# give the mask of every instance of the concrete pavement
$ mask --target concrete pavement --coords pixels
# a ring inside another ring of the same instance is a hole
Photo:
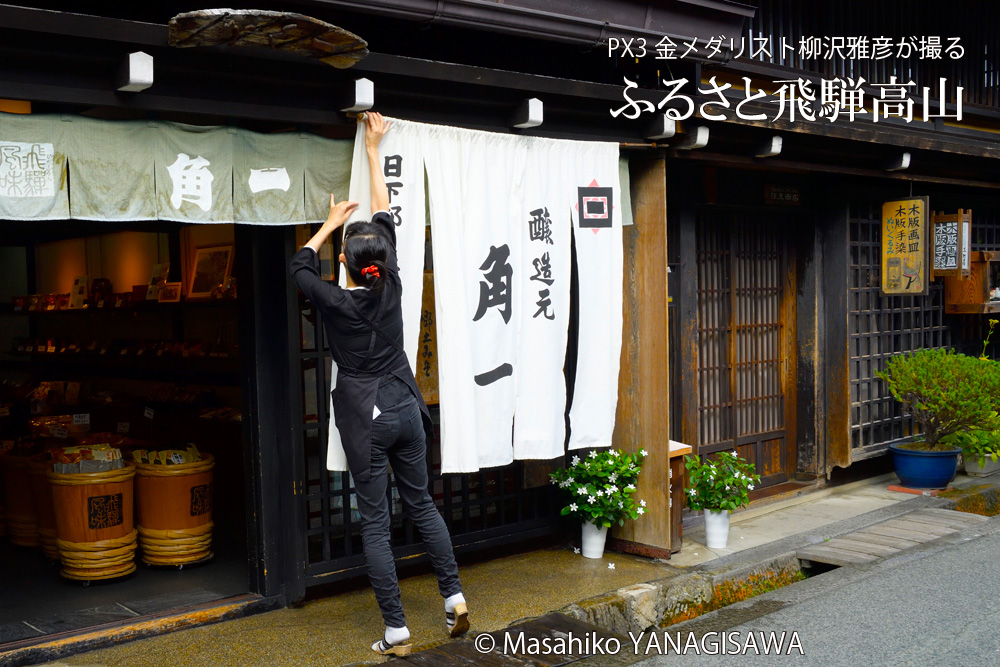
[[[121,667],[281,667],[331,666],[385,661],[368,648],[381,635],[384,627],[370,588],[310,602],[298,608],[290,608],[158,636],[66,658],[50,665]],[[534,617],[592,595],[671,574],[670,567],[649,560],[621,554],[609,554],[602,560],[585,559],[567,549],[546,549],[464,567],[460,570],[474,632],[496,631],[524,618]],[[419,646],[429,646],[446,640],[443,606],[433,575],[406,578],[400,582],[402,598],[413,640]]]
[[[788,555],[793,544],[821,540],[828,532],[872,522],[904,511],[901,507],[934,500],[884,490],[895,476],[885,476],[794,498],[781,500],[735,515],[729,549],[709,551],[701,542],[703,530],[689,529],[682,552],[664,563],[612,553],[594,562],[564,549],[543,550],[464,567],[461,572],[470,604],[474,633],[501,629],[521,620],[557,609],[617,632],[625,631],[668,611],[669,604],[684,602],[672,611],[694,614],[690,586],[710,598],[713,586],[771,574],[790,575],[793,567]],[[361,590],[309,603],[298,609],[287,609],[164,635],[66,658],[49,666],[211,665],[247,667],[294,665],[338,665],[381,662],[367,647],[381,633],[381,621],[370,590]],[[445,640],[440,602],[433,576],[419,576],[400,582],[409,625],[419,649]]]
[[[896,475],[892,473],[857,482],[823,489],[749,508],[732,516],[729,542],[726,549],[710,549],[705,546],[705,532],[703,523],[685,532],[683,551],[672,556],[669,562],[672,566],[687,568],[813,530],[820,530],[826,526],[911,499],[910,495],[888,490],[886,486],[897,482]]]
[[[636,663],[648,667],[680,663],[702,665],[731,664],[758,664],[787,661],[795,664],[854,667],[860,659],[875,665],[983,665],[1000,663],[1000,638],[994,630],[1000,621],[1000,609],[996,602],[1000,587],[1000,517],[995,517],[982,525],[868,565],[854,565],[829,571],[808,580],[669,628],[684,643],[689,635],[706,641],[707,651],[714,651],[723,632],[735,640],[728,644],[729,655],[708,655],[695,648],[682,655],[656,656]],[[787,633],[783,657],[733,654],[733,649],[746,642],[747,636],[768,637],[772,632]],[[801,650],[789,648],[792,632],[796,633]],[[639,642],[644,651],[648,642]]]

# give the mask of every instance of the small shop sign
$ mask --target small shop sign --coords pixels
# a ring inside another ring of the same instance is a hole
[[[971,210],[959,209],[957,214],[946,214],[942,212],[934,212],[931,218],[933,246],[933,272],[932,279],[945,276],[960,276],[968,273],[970,269]]]
[[[886,202],[882,206],[882,230],[881,253],[882,264],[881,291],[887,295],[927,295],[929,284],[928,276],[929,254],[928,222],[929,200],[926,196]]]
[[[801,194],[798,188],[787,186],[765,185],[764,190],[764,198],[766,204],[774,204],[798,206],[801,202]]]

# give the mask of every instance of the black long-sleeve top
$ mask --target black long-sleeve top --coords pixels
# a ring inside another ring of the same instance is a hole
[[[321,279],[318,255],[311,248],[304,246],[293,257],[290,264],[291,277],[321,315],[332,355],[338,366],[337,384],[332,393],[336,426],[339,430],[350,470],[355,477],[364,481],[370,466],[371,427],[378,384],[383,375],[392,374],[410,387],[424,416],[425,430],[430,428],[429,413],[415,381],[403,349],[403,327],[401,305],[402,286],[399,278],[394,224],[387,212],[377,212],[372,219],[388,237],[391,249],[386,264],[385,286],[381,293],[367,288],[345,289]],[[373,328],[363,317],[376,323],[381,331],[373,336]]]

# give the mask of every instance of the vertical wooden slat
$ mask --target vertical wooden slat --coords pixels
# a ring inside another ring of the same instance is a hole
[[[652,159],[632,160],[630,166],[635,224],[624,231],[626,247],[630,250],[638,269],[624,286],[624,328],[633,334],[634,340],[623,343],[619,395],[613,446],[632,452],[645,448],[648,453],[638,484],[638,495],[647,501],[647,516],[641,521],[628,523],[614,534],[619,539],[660,550],[660,556],[669,557],[670,548],[669,411],[668,289],[666,164],[662,155]]]

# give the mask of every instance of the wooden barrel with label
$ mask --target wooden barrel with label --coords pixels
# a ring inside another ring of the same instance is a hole
[[[139,540],[142,562],[152,565],[168,565],[179,566],[211,558],[212,524],[212,488],[214,456],[202,453],[202,458],[196,462],[171,465],[137,463],[136,485]]]
[[[14,545],[36,547],[40,545],[38,530],[38,516],[32,491],[29,471],[30,457],[6,453],[2,454],[5,498],[5,508],[7,531],[10,540]]]
[[[61,573],[65,578],[87,581],[121,577],[135,571],[134,555],[137,547],[133,513],[135,465],[127,461],[124,468],[103,472],[62,474],[50,470],[47,474],[51,489],[57,528],[57,545],[63,566]]]
[[[29,468],[32,493],[38,518],[38,534],[43,553],[52,561],[56,561],[60,559],[57,543],[57,528],[51,488],[47,475],[52,468],[53,463],[50,455],[42,454],[31,459]]]

